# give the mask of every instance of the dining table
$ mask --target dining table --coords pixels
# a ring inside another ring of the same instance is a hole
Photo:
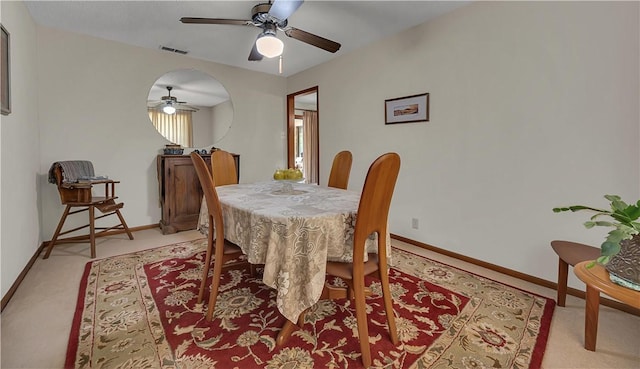
[[[262,282],[277,291],[276,304],[279,311],[287,320],[276,341],[281,345],[287,339],[302,313],[319,301],[324,287],[327,261],[352,262],[354,228],[360,196],[359,192],[297,182],[272,180],[268,181],[220,186],[216,187],[223,214],[225,238],[240,247],[250,263],[264,265]],[[205,201],[202,203],[197,230],[207,235],[209,219]],[[378,234],[372,234],[367,241],[366,253],[377,253]],[[388,233],[386,245],[390,247]]]

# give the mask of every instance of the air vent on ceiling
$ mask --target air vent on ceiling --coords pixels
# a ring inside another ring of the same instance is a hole
[[[160,45],[160,49],[166,51],[172,52],[185,55],[186,53],[187,55],[188,51],[181,50],[173,48]]]

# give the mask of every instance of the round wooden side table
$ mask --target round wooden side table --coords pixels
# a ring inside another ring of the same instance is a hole
[[[609,273],[601,264],[596,264],[590,268],[585,267],[593,261],[583,261],[574,266],[574,272],[578,278],[586,284],[586,292],[585,335],[585,349],[595,352],[597,333],[600,292],[620,301],[621,302],[636,308],[640,308],[640,291],[635,290],[620,286],[610,281],[609,277]]]

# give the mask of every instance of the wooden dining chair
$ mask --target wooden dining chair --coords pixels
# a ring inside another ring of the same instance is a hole
[[[326,271],[328,276],[327,282],[331,276],[340,277],[346,284],[347,288],[337,287],[326,283],[321,298],[332,299],[344,298],[348,297],[353,299],[355,303],[356,317],[363,363],[365,367],[371,366],[371,356],[368,335],[368,322],[366,313],[365,290],[364,280],[365,276],[373,275],[381,281],[384,302],[390,337],[395,346],[398,342],[398,338],[389,284],[387,261],[387,228],[388,214],[393,193],[400,167],[400,156],[395,153],[387,153],[376,159],[370,167],[366,177],[358,208],[354,232],[353,263],[327,262]],[[364,261],[366,240],[373,232],[378,234],[378,248],[377,253],[368,254],[368,261]]]
[[[202,277],[198,297],[198,303],[203,301],[206,282],[208,275],[212,256],[214,257],[213,274],[211,288],[206,316],[207,321],[212,319],[215,308],[220,281],[221,273],[224,268],[243,266],[247,265],[246,261],[231,263],[229,261],[237,259],[243,254],[240,247],[226,240],[224,236],[224,224],[221,205],[215,187],[214,180],[204,159],[198,153],[191,153],[190,155],[202,188],[208,211],[209,217],[209,221],[207,249],[204,263]]]
[[[232,154],[223,150],[218,149],[211,154],[211,163],[212,175],[214,179],[215,187],[236,184],[238,184],[239,177],[237,171],[236,160]],[[249,264],[251,277],[255,277],[258,273],[257,264]]]
[[[52,238],[42,259],[47,259],[56,243],[81,243],[89,241],[90,245],[91,258],[96,258],[96,251],[95,238],[125,231],[131,241],[134,238],[120,211],[124,207],[124,202],[115,202],[118,198],[115,194],[115,184],[121,182],[101,177],[95,177],[93,165],[90,161],[81,160],[54,162],[50,168],[48,181],[57,185],[61,201],[65,208]],[[78,227],[62,231],[64,225],[69,215],[81,213],[88,211],[88,223]],[[96,226],[95,221],[115,214],[119,220],[118,224],[108,227]],[[89,227],[89,234],[59,239],[64,235]],[[100,193],[99,187],[104,184],[103,196],[94,196],[93,192]],[[96,209],[102,214],[98,216],[94,214]]]
[[[347,189],[352,163],[352,155],[350,151],[340,151],[334,158],[328,182],[328,187],[340,188],[341,189]]]
[[[238,183],[238,178],[235,159],[232,154],[226,151],[218,149],[211,154],[211,160],[212,174],[214,178],[215,186],[220,186]]]

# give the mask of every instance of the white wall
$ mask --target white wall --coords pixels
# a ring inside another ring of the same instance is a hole
[[[10,34],[11,114],[6,116],[0,116],[0,143],[1,170],[0,197],[2,199],[0,232],[1,288],[3,298],[34,252],[41,240],[39,211],[38,207],[39,191],[40,145],[38,127],[37,93],[38,89],[36,71],[37,56],[36,41],[36,27],[22,2],[1,1],[0,21]]]
[[[349,189],[361,190],[368,166],[378,155],[392,150],[401,154],[402,164],[390,214],[390,228],[393,233],[552,281],[556,279],[557,258],[548,244],[552,239],[566,239],[600,245],[606,230],[586,230],[582,225],[589,214],[553,214],[552,207],[579,203],[606,206],[603,194],[612,193],[634,202],[640,198],[640,163],[639,6],[639,2],[477,2],[410,30],[287,79],[288,94],[319,85],[320,147],[320,183],[326,182],[334,154],[344,148],[353,151],[354,159]],[[430,92],[430,122],[384,125],[384,99]],[[410,228],[413,217],[419,219],[419,230]],[[570,284],[582,287],[573,276]]]
[[[54,29],[38,28],[39,91],[40,131],[42,156],[39,170],[43,207],[43,238],[50,239],[62,209],[55,186],[46,183],[46,174],[52,162],[60,160],[86,159],[92,161],[97,173],[121,180],[116,192],[125,203],[124,214],[128,224],[132,227],[157,223],[160,219],[156,165],[156,156],[167,142],[150,124],[145,105],[149,89],[158,77],[169,71],[184,68],[195,68],[219,80],[229,92],[235,110],[234,121],[228,135],[216,145],[241,155],[241,180],[252,180],[270,177],[274,162],[283,161],[281,132],[283,128],[285,85],[284,78],[197,60],[156,50],[149,50]],[[255,141],[256,145],[246,145],[247,141]]]

